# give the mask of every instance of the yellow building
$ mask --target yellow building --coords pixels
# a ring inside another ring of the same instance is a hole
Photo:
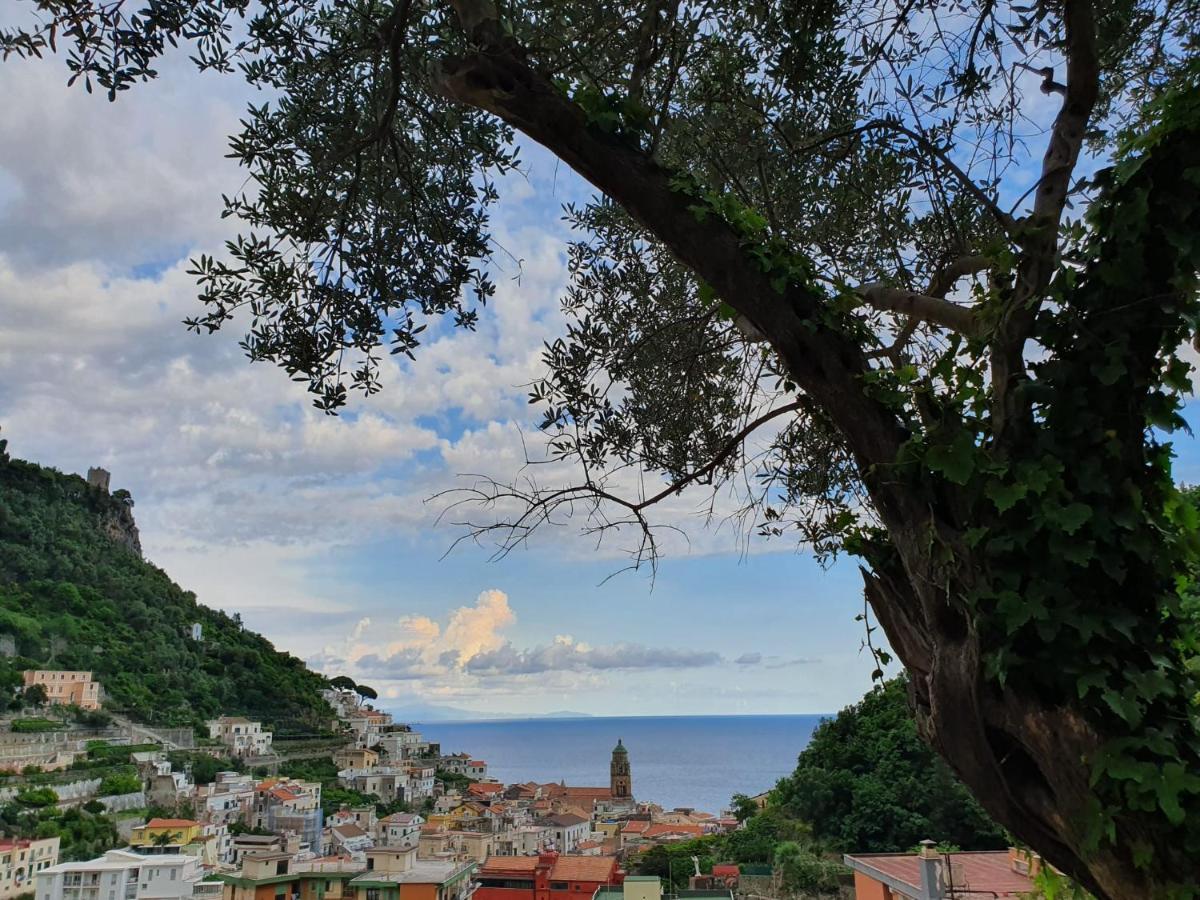
[[[0,897],[4,900],[33,892],[35,874],[57,864],[60,838],[54,837],[43,839],[0,839]]]
[[[202,836],[202,827],[199,822],[187,819],[153,818],[144,825],[136,827],[131,832],[130,845],[134,847],[179,847],[198,842]]]

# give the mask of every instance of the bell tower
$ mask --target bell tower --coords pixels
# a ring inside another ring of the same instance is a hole
[[[620,739],[612,753],[612,758],[610,768],[610,786],[613,799],[627,800],[632,798],[631,770],[627,750]]]

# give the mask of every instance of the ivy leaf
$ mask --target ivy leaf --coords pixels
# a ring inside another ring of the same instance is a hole
[[[1075,534],[1092,516],[1092,508],[1082,503],[1076,502],[1060,508],[1048,514],[1048,518],[1056,524],[1063,531],[1070,535]]]
[[[943,475],[948,480],[959,485],[965,485],[974,471],[976,449],[971,435],[965,431],[959,431],[949,444],[940,444],[932,446],[926,453],[925,462],[928,468]]]
[[[1028,488],[1025,484],[1019,483],[1006,485],[998,481],[990,481],[985,489],[985,493],[992,501],[999,512],[1004,513],[1026,496]]]

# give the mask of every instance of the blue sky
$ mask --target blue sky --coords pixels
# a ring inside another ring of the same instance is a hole
[[[562,330],[557,302],[566,274],[559,204],[591,192],[537,149],[527,152],[528,179],[509,179],[496,220],[498,238],[524,264],[518,284],[511,269],[497,273],[498,295],[476,334],[435,332],[415,364],[388,369],[384,393],[334,420],[313,411],[302,389],[268,366],[249,366],[236,350],[237,328],[208,339],[186,334],[179,321],[196,309],[187,255],[219,248],[231,225],[218,219],[220,193],[236,190],[243,177],[222,153],[246,98],[235,80],[198,76],[176,60],[164,65],[164,79],[129,93],[115,106],[65,87],[62,68],[11,61],[0,68],[0,88],[11,101],[0,124],[0,422],[13,454],[73,472],[101,463],[134,495],[146,555],[207,604],[242,613],[247,624],[331,674],[346,672],[380,689],[386,704],[402,712],[435,706],[529,715],[564,709],[602,715],[831,712],[859,697],[869,686],[872,663],[860,650],[862,595],[852,559],[823,570],[803,549],[702,526],[687,495],[661,511],[666,521],[686,527],[691,544],[671,543],[653,582],[643,572],[613,576],[627,560],[568,531],[545,533],[529,548],[492,562],[490,549],[465,545],[442,559],[458,531],[433,524],[440,506],[424,502],[463,471],[510,475],[521,459],[520,430],[534,431],[523,385],[538,374],[540,342]],[[1200,456],[1193,438],[1178,436],[1180,478],[1200,482]]]

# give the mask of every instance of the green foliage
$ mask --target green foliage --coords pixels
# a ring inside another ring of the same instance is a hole
[[[50,807],[30,810],[14,803],[0,807],[0,824],[7,833],[23,838],[39,838],[60,837],[60,860],[67,861],[90,859],[122,844],[115,823],[110,817],[93,813],[91,809],[70,809],[63,811]]]
[[[771,809],[809,823],[816,838],[846,852],[902,852],[933,836],[970,850],[999,849],[1008,845],[1006,835],[990,819],[944,764],[918,736],[906,698],[906,682],[897,677],[817,727],[793,774],[781,780],[771,794]]]
[[[18,733],[36,733],[60,730],[64,727],[61,722],[42,718],[20,718],[12,721],[11,726],[11,730]]]
[[[739,823],[743,823],[759,812],[759,807],[754,799],[742,793],[735,793],[731,800],[731,808]]]
[[[222,713],[239,713],[273,724],[325,725],[331,713],[319,694],[325,679],[307,669],[299,659],[277,651],[265,638],[243,629],[236,619],[200,604],[159,569],[107,536],[129,511],[125,504],[88,486],[82,478],[16,460],[0,463],[0,632],[14,636],[19,656],[0,660],[0,682],[25,668],[47,666],[53,653],[54,668],[91,670],[103,685],[109,706],[140,720],[170,725],[197,725]],[[201,622],[206,640],[201,643],[190,640],[190,626]]]
[[[447,790],[455,790],[461,793],[465,794],[471,784],[477,781],[463,774],[446,771],[440,769],[435,771],[435,779],[443,784]]]
[[[849,872],[847,868],[837,862],[815,852],[809,847],[793,841],[788,841],[777,845],[774,862],[785,888],[795,892],[803,892],[811,896],[840,896],[841,881],[840,876]]]
[[[103,779],[98,791],[101,796],[110,796],[134,793],[142,790],[142,783],[136,772],[132,770],[110,774]]]
[[[169,759],[175,769],[181,771],[189,767],[193,782],[198,785],[214,783],[218,772],[239,771],[241,766],[240,762],[234,759],[213,757],[206,754],[191,754],[179,752],[169,754]]]
[[[41,788],[27,788],[18,792],[16,796],[16,803],[22,806],[38,808],[54,805],[58,802],[58,794],[49,787]]]

